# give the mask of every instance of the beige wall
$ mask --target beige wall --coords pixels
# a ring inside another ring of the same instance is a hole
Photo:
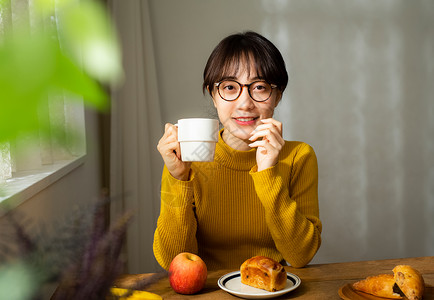
[[[357,1],[335,0],[324,1],[314,0],[292,1],[278,0],[227,0],[213,1],[191,0],[176,1],[166,0],[150,0],[150,8],[163,122],[173,122],[182,117],[215,115],[209,98],[203,96],[201,89],[202,72],[208,56],[219,40],[228,34],[249,29],[257,31],[267,36],[282,50],[289,71],[290,82],[275,117],[284,123],[284,138],[292,140],[302,140],[312,145],[316,151],[319,163],[319,178],[320,212],[323,223],[323,244],[314,262],[329,262],[434,255],[434,1],[372,0]]]

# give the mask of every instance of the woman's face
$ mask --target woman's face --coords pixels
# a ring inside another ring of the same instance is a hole
[[[241,94],[237,100],[233,101],[226,101],[220,97],[216,87],[214,87],[213,94],[213,103],[217,110],[220,121],[224,127],[222,138],[231,148],[238,150],[248,150],[252,149],[248,145],[252,142],[248,140],[251,136],[252,131],[259,125],[263,123],[259,120],[273,117],[274,110],[281,98],[281,92],[277,89],[273,89],[272,93],[269,99],[263,102],[256,102],[249,95],[247,87],[243,87]],[[237,75],[233,79],[242,84],[248,84],[259,79],[252,65],[250,75],[245,67],[241,67]]]

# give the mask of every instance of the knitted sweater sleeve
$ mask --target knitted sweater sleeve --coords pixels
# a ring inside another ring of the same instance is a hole
[[[256,173],[255,168],[250,171],[253,178],[256,192],[265,209],[266,222],[277,249],[283,255],[284,259],[294,267],[302,267],[309,263],[319,248],[321,243],[321,235],[322,225],[319,218],[318,197],[318,173],[317,160],[313,150],[309,145],[302,143],[293,158],[289,182],[284,182],[284,179],[289,177],[281,174],[282,170],[289,170],[281,166],[286,162],[279,161],[275,166]]]
[[[157,222],[157,227],[154,236],[153,250],[155,257],[158,262],[164,269],[168,269],[173,258],[179,253],[184,252],[197,253],[198,250],[196,236],[197,223],[194,212],[194,200],[193,185],[194,175],[192,174],[189,181],[181,181],[174,178],[164,166],[161,184],[161,204],[160,215]]]

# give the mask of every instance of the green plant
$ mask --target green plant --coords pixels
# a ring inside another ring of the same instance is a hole
[[[111,85],[119,83],[122,77],[122,71],[120,59],[120,48],[114,28],[103,6],[99,2],[88,0],[37,0],[33,1],[32,18],[29,17],[29,11],[25,9],[14,11],[15,18],[25,20],[16,24],[6,24],[11,11],[11,0],[0,0],[0,21],[3,28],[0,40],[0,142],[15,138],[16,134],[35,132],[42,134],[50,131],[47,120],[41,113],[41,104],[45,102],[49,95],[59,95],[65,92],[82,96],[85,105],[101,110],[108,108],[107,96],[102,84]]]

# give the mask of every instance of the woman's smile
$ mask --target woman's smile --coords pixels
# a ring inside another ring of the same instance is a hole
[[[249,126],[254,125],[259,118],[260,117],[235,117],[233,118],[237,124],[244,126]]]

